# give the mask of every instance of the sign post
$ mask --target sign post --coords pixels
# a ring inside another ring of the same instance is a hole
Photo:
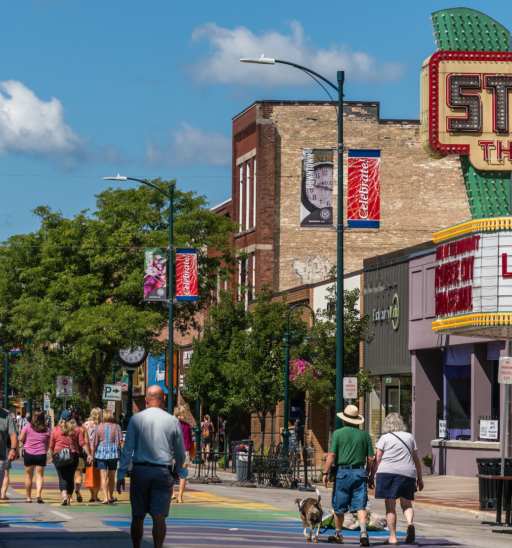
[[[343,398],[349,400],[349,404],[352,404],[352,399],[357,399],[357,377],[343,377]]]
[[[56,396],[63,398],[63,410],[66,410],[66,397],[73,397],[74,391],[74,381],[73,377],[69,376],[57,376],[57,383]]]
[[[504,388],[503,421],[501,448],[501,476],[504,476],[505,470],[505,461],[507,441],[507,414],[510,398],[510,390],[512,383],[512,358],[508,357],[503,357],[499,359],[499,365],[498,382],[505,385]]]

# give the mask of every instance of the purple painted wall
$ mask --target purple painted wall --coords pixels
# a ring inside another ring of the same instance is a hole
[[[476,462],[477,458],[500,458],[500,451],[492,450],[476,450],[461,448],[431,447],[433,457],[434,469],[434,475],[441,475],[469,477],[474,477],[478,472]]]

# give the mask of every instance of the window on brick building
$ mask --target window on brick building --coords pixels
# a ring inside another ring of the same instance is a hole
[[[250,194],[251,187],[250,180],[250,175],[251,171],[250,166],[250,159],[246,163],[246,193],[245,214],[246,224],[245,228],[247,229],[251,228],[250,221],[250,203],[251,205]]]
[[[256,194],[257,190],[256,179],[256,157],[254,157],[253,160],[253,227],[257,226],[256,225]]]
[[[240,184],[239,193],[239,223],[240,227],[239,228],[239,232],[242,232],[242,228],[243,216],[242,218],[243,202],[243,162],[239,167],[239,186]]]
[[[254,251],[252,254],[252,292],[251,299],[255,299],[256,283],[256,255]]]

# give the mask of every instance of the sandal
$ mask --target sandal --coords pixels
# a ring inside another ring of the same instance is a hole
[[[0,497],[0,500],[4,501],[9,500],[10,500],[9,497],[5,496],[6,497]]]
[[[405,544],[411,544],[415,542],[415,526],[412,524],[407,526],[407,532],[405,542]]]
[[[83,499],[79,490],[75,489],[75,493],[77,498],[77,502],[80,503],[84,500]]]
[[[117,502],[117,498],[114,497],[113,499],[108,501],[109,504],[115,504],[113,503]]]
[[[394,543],[391,543],[389,540],[389,538],[387,541],[382,544],[385,545],[398,545],[398,542]]]
[[[68,506],[68,502],[67,499],[64,499],[62,503],[61,502],[61,506]]]
[[[107,501],[103,501],[99,504],[105,505],[108,505],[110,503],[107,499]]]
[[[41,504],[45,502],[40,498],[38,498],[37,501],[38,504]]]

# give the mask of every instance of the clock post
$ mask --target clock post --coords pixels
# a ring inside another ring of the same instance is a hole
[[[126,368],[128,376],[128,382],[127,405],[127,411],[123,420],[122,429],[127,430],[129,422],[133,416],[133,376],[135,369],[127,367]]]

